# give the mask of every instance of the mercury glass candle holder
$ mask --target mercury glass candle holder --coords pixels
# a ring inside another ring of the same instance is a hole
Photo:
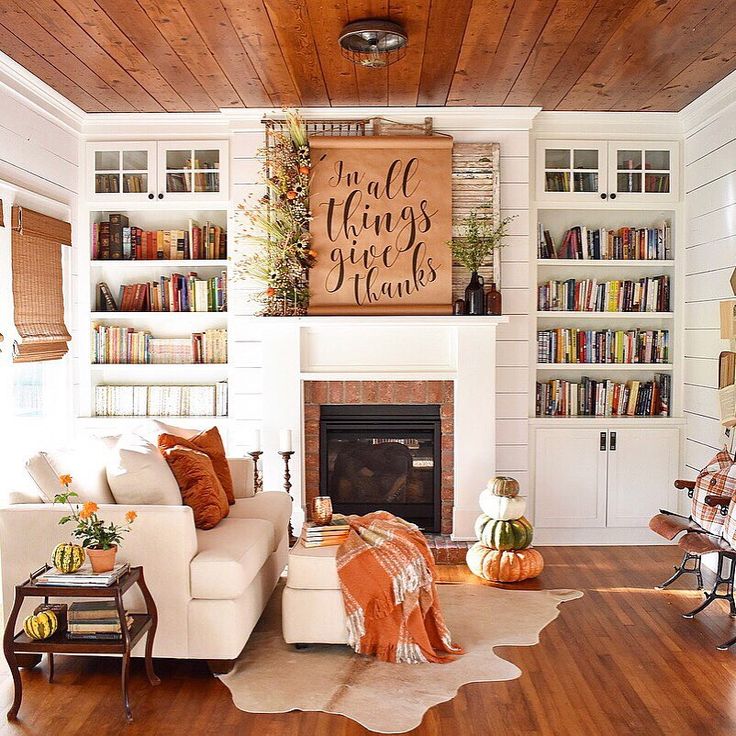
[[[316,525],[327,525],[331,523],[333,513],[331,497],[327,496],[319,496],[314,498],[312,509],[312,518]]]

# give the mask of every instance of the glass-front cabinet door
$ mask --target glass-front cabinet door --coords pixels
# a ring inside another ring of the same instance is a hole
[[[156,183],[155,178],[156,144],[148,142],[108,142],[104,143],[88,143],[87,148],[89,199],[96,201],[134,201],[150,199],[155,191]]]
[[[649,200],[668,200],[677,199],[679,183],[677,177],[679,158],[678,144],[674,142],[617,141],[609,144],[609,179],[608,183],[609,193],[615,193],[618,201]]]
[[[228,199],[228,145],[226,141],[178,141],[176,142],[158,142],[158,189],[165,199]]]
[[[600,198],[601,193],[605,192],[606,148],[605,144],[581,141],[538,141],[537,150],[537,196],[539,200],[594,200]]]

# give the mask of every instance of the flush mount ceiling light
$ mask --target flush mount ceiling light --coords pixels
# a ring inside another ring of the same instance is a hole
[[[402,27],[395,23],[387,20],[367,19],[350,23],[343,28],[339,40],[343,56],[358,65],[368,68],[383,68],[401,59],[405,55],[408,38]]]

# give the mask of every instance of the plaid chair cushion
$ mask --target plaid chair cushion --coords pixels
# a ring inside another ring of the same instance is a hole
[[[721,534],[726,517],[721,514],[718,507],[711,507],[704,503],[707,495],[715,495],[733,497],[736,490],[736,466],[727,451],[722,450],[701,470],[697,477],[691,507],[691,517],[706,530],[715,534]]]

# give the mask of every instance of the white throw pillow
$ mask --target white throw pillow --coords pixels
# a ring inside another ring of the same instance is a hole
[[[182,499],[177,482],[166,461],[156,446],[140,435],[129,433],[121,436],[110,453],[107,465],[107,479],[116,503],[126,505],[182,505]]]
[[[98,504],[111,504],[115,502],[106,478],[107,447],[99,438],[81,442],[72,448],[37,452],[26,463],[27,471],[38,487],[45,501],[51,503],[55,495],[63,491],[58,477],[64,473],[72,476],[71,490],[77,492],[79,498],[73,500],[80,503],[92,501]]]
[[[148,419],[142,424],[136,427],[133,431],[144,438],[149,442],[156,446],[158,445],[158,436],[164,433],[171,434],[189,440],[201,433],[202,429],[177,427],[154,419]]]

